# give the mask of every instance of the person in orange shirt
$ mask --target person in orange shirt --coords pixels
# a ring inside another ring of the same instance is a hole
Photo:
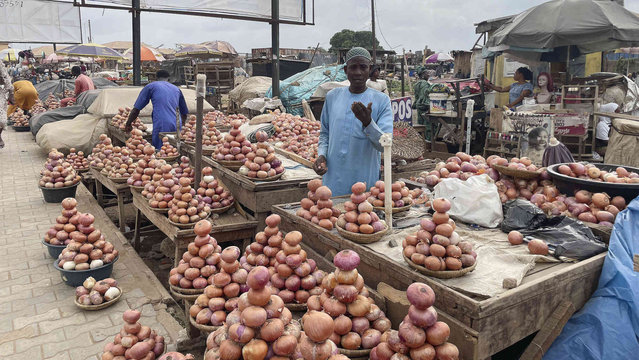
[[[61,100],[61,107],[66,107],[71,100],[75,102],[77,98],[81,93],[86,91],[95,89],[94,84],[90,77],[82,73],[80,66],[73,66],[71,70],[72,70],[72,75],[76,76],[75,85],[75,96],[71,98],[66,98]]]

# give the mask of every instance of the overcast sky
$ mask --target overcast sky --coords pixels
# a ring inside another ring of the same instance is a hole
[[[422,49],[426,46],[435,51],[446,51],[471,48],[477,39],[473,24],[485,20],[518,13],[544,2],[544,0],[376,0],[377,37],[385,49],[393,48],[397,52]],[[195,43],[214,40],[227,40],[241,53],[249,52],[251,48],[271,47],[270,24],[244,21],[164,14],[142,13],[142,41],[152,46],[175,47],[175,43]],[[280,47],[297,48],[315,47],[318,41],[323,48],[330,47],[329,40],[334,33],[343,29],[370,30],[371,13],[369,0],[315,0],[315,26],[281,25]],[[131,18],[129,13],[123,11],[82,8],[82,25],[86,28],[87,20],[91,20],[93,42],[102,43],[117,40],[131,40]],[[626,8],[639,13],[639,0],[626,0]],[[85,30],[83,41],[87,41],[87,34]]]

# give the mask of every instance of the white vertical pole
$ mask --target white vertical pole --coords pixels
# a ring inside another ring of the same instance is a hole
[[[392,193],[392,167],[391,160],[392,138],[393,133],[384,133],[380,139],[380,143],[384,148],[383,154],[384,158],[384,169],[385,205],[385,219],[386,223],[390,230],[392,230],[392,196],[390,196]]]

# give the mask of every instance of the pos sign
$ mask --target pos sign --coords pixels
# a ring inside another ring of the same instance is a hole
[[[396,122],[400,121],[405,122],[412,123],[412,101],[411,97],[403,97],[401,98],[391,99],[391,106],[393,114],[393,121]]]

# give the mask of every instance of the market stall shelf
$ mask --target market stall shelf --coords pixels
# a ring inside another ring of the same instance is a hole
[[[299,163],[309,168],[313,168],[313,162],[302,157],[292,152],[283,149],[276,146],[274,146],[275,153],[285,156],[290,159]]]
[[[446,282],[455,279],[438,279],[423,274],[411,268],[401,256],[397,259],[389,257],[386,250],[381,250],[380,244],[387,243],[390,236],[399,230],[394,229],[377,243],[369,244],[359,244],[343,238],[336,230],[328,231],[296,215],[300,203],[292,203],[273,206],[273,212],[281,216],[282,221],[279,227],[284,232],[295,230],[302,232],[304,247],[312,249],[321,256],[333,254],[345,249],[350,249],[360,254],[361,262],[358,269],[370,287],[375,288],[379,282],[390,284],[403,291],[414,281],[426,283],[437,293],[436,307],[456,321],[450,322],[452,337],[463,340],[457,343],[464,359],[486,359],[539,330],[550,315],[562,300],[569,300],[578,310],[584,305],[596,288],[606,252],[576,263],[539,263],[523,277],[520,285],[513,289],[506,290],[497,296],[482,296],[472,295],[447,285]],[[333,199],[335,206],[344,200]]]
[[[124,210],[124,198],[130,196],[131,192],[130,186],[125,183],[116,183],[103,174],[98,170],[91,168],[89,172],[95,181],[95,188],[97,201],[100,206],[104,207],[104,195],[102,185],[115,194],[117,199],[119,228],[122,233],[126,232],[126,228]]]
[[[109,137],[114,140],[114,146],[116,141],[120,143],[116,145],[123,145],[130,136],[130,134],[128,134],[124,131],[108,123],[107,126]],[[144,132],[143,138],[149,142],[151,142],[152,135],[149,129],[148,132]]]

